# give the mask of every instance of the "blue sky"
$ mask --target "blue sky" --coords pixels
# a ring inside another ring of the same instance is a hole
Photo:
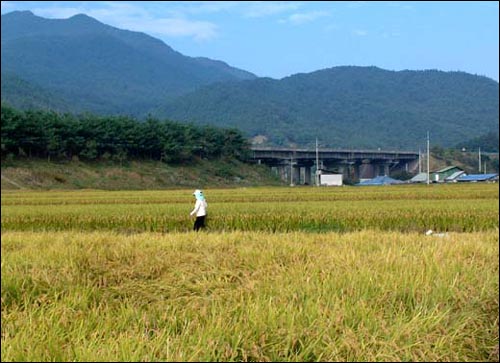
[[[297,73],[305,73],[340,65],[375,66],[389,70],[413,70],[436,69],[446,71],[462,71],[499,80],[499,6],[497,1],[429,1],[425,2],[397,1],[380,2],[368,1],[289,1],[208,1],[151,1],[91,1],[85,2],[51,1],[1,1],[2,14],[16,10],[30,10],[36,15],[48,18],[66,18],[79,13],[87,14],[106,24],[119,28],[143,32],[160,39],[182,54],[190,56],[202,56],[223,61],[231,65],[251,72],[262,77],[282,78]]]

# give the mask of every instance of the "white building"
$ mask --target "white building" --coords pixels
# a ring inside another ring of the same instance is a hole
[[[319,184],[322,186],[342,186],[343,184],[343,174],[338,174],[330,173],[323,171],[319,170],[319,180],[320,180]]]

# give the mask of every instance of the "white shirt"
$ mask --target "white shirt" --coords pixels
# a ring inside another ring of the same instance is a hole
[[[206,201],[207,200],[196,200],[196,203],[194,208],[193,211],[191,211],[190,215],[196,214],[197,217],[204,216],[207,214],[206,210],[208,205]]]

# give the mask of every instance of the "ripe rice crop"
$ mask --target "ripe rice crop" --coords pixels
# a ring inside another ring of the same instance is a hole
[[[441,185],[428,188],[409,186],[379,189],[375,188],[271,188],[212,190],[206,191],[209,204],[208,225],[211,231],[233,231],[237,230],[277,232],[298,231],[336,231],[343,232],[370,229],[402,231],[424,231],[430,229],[442,231],[471,232],[498,228],[498,186],[494,184],[477,185]],[[189,231],[192,221],[188,215],[193,202],[190,190],[157,192],[120,192],[88,191],[80,193],[68,192],[9,193],[2,197],[2,230],[54,231],[71,230],[96,230],[170,232]]]
[[[206,190],[206,194],[212,202],[225,203],[256,202],[294,202],[331,201],[412,200],[442,200],[461,199],[465,200],[498,199],[499,195],[499,189],[497,184],[469,183],[471,184],[423,185],[407,185],[328,188],[303,187],[287,188],[272,187],[221,189]],[[92,190],[66,191],[2,191],[1,200],[2,205],[48,205],[89,204],[93,205],[102,204],[155,204],[190,203],[192,199],[192,190],[184,190],[146,191],[108,191]]]
[[[2,309],[1,361],[489,361],[498,362],[499,284],[499,192],[497,184],[320,188],[311,187],[218,189],[205,190],[209,205],[208,228],[204,232],[192,232],[193,219],[188,216],[194,204],[192,190],[142,191],[2,191],[1,203]],[[429,228],[442,234],[424,235]]]
[[[2,232],[2,361],[498,361],[498,232],[452,233],[442,238],[413,233],[366,231],[349,233],[270,233],[258,232],[183,233],[142,233],[127,235],[111,232]]]

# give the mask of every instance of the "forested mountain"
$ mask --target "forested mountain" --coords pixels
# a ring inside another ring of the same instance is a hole
[[[389,71],[374,67],[336,67],[305,74],[297,74],[281,79],[259,78],[248,72],[231,67],[224,62],[184,56],[161,41],[142,33],[122,30],[103,24],[85,15],[77,15],[67,19],[45,19],[28,12],[14,12],[2,15],[1,38],[2,101],[19,109],[48,109],[78,114],[86,111],[100,115],[127,115],[143,120],[148,114],[158,118],[241,129],[245,136],[271,145],[314,147],[317,137],[322,147],[345,148],[376,148],[414,150],[425,146],[427,130],[434,146],[451,147],[493,132],[499,134],[499,83],[491,79],[462,72],[422,71]]]
[[[490,132],[460,143],[456,145],[456,148],[470,150],[478,150],[478,148],[485,152],[494,152],[499,153],[499,133],[498,129]]]
[[[71,103],[61,98],[57,95],[39,86],[24,80],[14,74],[1,72],[1,88],[2,102],[5,102],[19,109],[35,109],[58,110],[64,112],[78,112],[79,110]]]
[[[249,136],[263,135],[271,143],[281,145],[295,144],[313,146],[317,137],[322,146],[336,147],[416,149],[425,144],[426,134],[429,130],[432,143],[448,147],[499,128],[499,84],[491,79],[461,72],[421,71],[388,71],[373,67],[336,67],[305,74],[299,74],[278,80],[260,78],[255,80],[208,86],[165,104],[154,112],[159,117],[225,126],[237,126]]]
[[[81,109],[102,114],[123,114],[140,115],[167,99],[193,90],[199,86],[222,81],[252,79],[256,76],[248,72],[231,67],[223,62],[202,58],[187,57],[177,52],[161,41],[143,33],[122,30],[103,24],[92,18],[82,14],[66,19],[47,19],[39,17],[28,11],[15,11],[1,16],[1,65],[2,75],[6,74],[42,88],[51,94],[63,100],[71,100],[72,106],[76,111]],[[16,92],[19,96],[32,97],[31,92],[25,88],[12,88],[12,83],[8,83],[2,78],[2,99]],[[18,106],[22,101],[12,102]]]

